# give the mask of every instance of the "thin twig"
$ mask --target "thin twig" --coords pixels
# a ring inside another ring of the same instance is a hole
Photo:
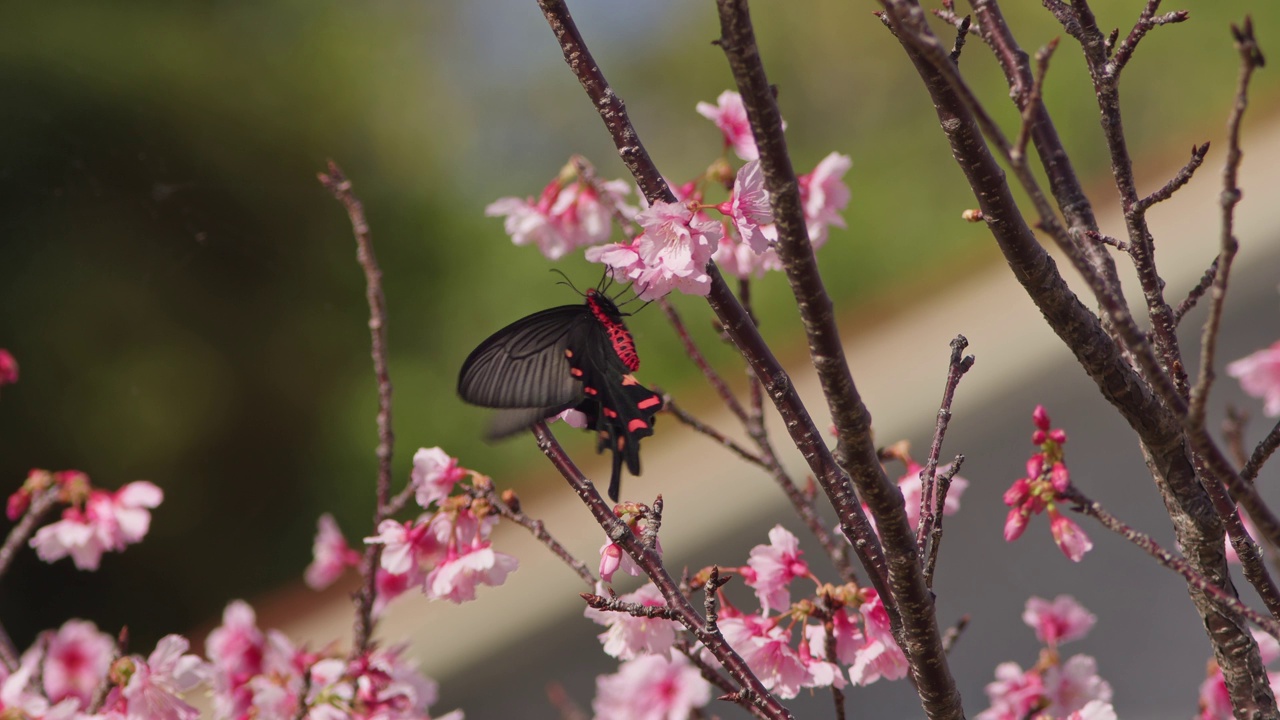
[[[763,459],[713,428],[700,421],[674,402],[669,394],[663,394],[663,410],[673,415],[678,420],[694,430],[710,438],[719,444],[733,452],[744,460],[760,467],[768,469]]]
[[[546,530],[544,522],[540,519],[533,519],[502,499],[491,484],[484,488],[472,488],[473,494],[485,497],[488,502],[502,517],[523,527],[579,576],[589,588],[595,588],[597,580],[585,562],[578,559]]]
[[[961,617],[956,623],[945,631],[943,635],[943,642],[944,652],[949,653],[957,642],[968,625],[971,619],[970,615],[966,614]]]
[[[678,312],[667,299],[663,297],[658,303],[675,330],[686,352],[706,378],[729,409],[745,424],[749,417],[720,374],[712,367],[694,341]]]
[[[1252,622],[1272,636],[1280,639],[1280,623],[1246,606],[1237,598],[1214,584],[1191,568],[1186,560],[1167,551],[1147,535],[1131,527],[1108,512],[1098,503],[1090,499],[1073,486],[1063,495],[1077,505],[1080,511],[1099,521],[1103,526],[1124,538],[1157,560],[1161,565],[1176,572],[1184,578],[1189,585],[1204,593],[1229,614]]]
[[[56,504],[60,489],[57,484],[35,493],[25,513],[11,530],[0,550],[0,578],[3,578],[20,548],[26,543],[45,516]]]
[[[3,663],[4,668],[10,675],[18,670],[20,661],[19,653],[11,638],[2,626],[0,626],[0,663]]]
[[[921,503],[916,542],[923,552],[928,533],[932,530],[934,510],[939,514],[942,513],[941,501],[934,498],[934,483],[944,437],[951,418],[951,409],[955,392],[961,378],[973,365],[975,357],[962,355],[968,345],[968,340],[962,335],[958,335],[950,343],[951,351],[944,391],[937,417],[934,433],[926,463],[920,472],[921,492]]]
[[[645,524],[641,534],[641,542],[646,548],[654,549],[658,548],[658,538],[661,526],[664,506],[663,497],[659,494],[650,507],[644,509],[643,516]]]
[[[1138,44],[1148,31],[1158,26],[1185,21],[1190,15],[1187,11],[1176,11],[1157,16],[1155,14],[1162,0],[1149,0],[1134,27],[1125,39],[1117,46],[1111,60],[1110,74],[1117,77],[1131,58]]]
[[[1216,255],[1197,285],[1190,290],[1186,299],[1176,308],[1174,316],[1175,323],[1179,323],[1196,305],[1199,300],[1213,284],[1218,271],[1220,257]]]
[[[1257,446],[1240,472],[1240,476],[1243,481],[1250,484],[1254,483],[1263,465],[1280,446],[1280,420],[1272,428],[1264,439]]]
[[[1135,206],[1136,212],[1145,212],[1152,206],[1160,202],[1170,199],[1175,192],[1191,180],[1195,172],[1202,164],[1210,147],[1210,143],[1206,142],[1198,146],[1193,146],[1190,159],[1166,185],[1149,195],[1139,200]]]
[[[937,496],[935,505],[937,509],[929,542],[928,555],[924,569],[924,575],[927,584],[931,589],[943,531],[943,521],[946,498],[952,481],[958,472],[965,459],[964,454],[958,454],[948,469],[937,478],[936,494]]]
[[[953,63],[958,65],[961,54],[965,44],[970,27],[971,21],[971,17],[966,14],[956,27],[957,33],[953,47],[950,53],[950,58]],[[843,714],[843,703],[840,704],[841,714]]]
[[[317,175],[321,182],[347,210],[357,245],[357,259],[364,272],[366,281],[366,297],[370,311],[371,353],[377,385],[378,399],[377,427],[378,443],[375,453],[378,461],[376,500],[373,523],[375,529],[387,516],[391,501],[392,469],[391,465],[394,443],[392,423],[392,387],[389,376],[386,330],[386,305],[381,283],[381,272],[373,250],[371,234],[361,202],[352,191],[352,185],[335,162],[329,161],[328,172]],[[352,653],[357,656],[368,650],[373,630],[373,608],[376,598],[376,573],[383,545],[379,543],[368,544],[362,560],[361,571],[365,581],[357,596],[357,608]]]
[[[1021,123],[1018,136],[1011,151],[1011,157],[1018,162],[1024,162],[1026,148],[1031,135],[1031,129],[1036,117],[1036,110],[1042,101],[1044,83],[1052,56],[1058,45],[1058,38],[1053,38],[1048,44],[1036,52],[1036,68],[1030,95],[1023,106]]]
[[[547,699],[559,713],[561,720],[589,720],[589,716],[576,704],[561,683],[553,681],[546,686]]]

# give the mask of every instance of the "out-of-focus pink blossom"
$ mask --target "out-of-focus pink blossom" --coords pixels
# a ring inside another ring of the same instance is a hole
[[[790,604],[790,592],[789,585],[795,578],[812,576],[806,562],[799,557],[803,554],[799,547],[799,540],[779,524],[769,531],[770,544],[755,546],[750,553],[748,565],[751,572],[746,574],[746,583],[754,589],[764,612],[785,610]]]
[[[1053,665],[1046,669],[1043,676],[1044,694],[1049,701],[1046,712],[1055,717],[1061,717],[1083,709],[1090,701],[1098,700],[1108,704],[1112,697],[1112,690],[1109,684],[1098,675],[1096,660],[1092,656],[1082,655],[1075,655],[1061,665]]]
[[[669,658],[658,655],[646,655],[623,663],[615,674],[598,676],[596,683],[597,691],[592,706],[596,720],[680,720],[691,716],[693,710],[707,704],[711,699],[711,686],[688,660],[679,654]]]
[[[1117,715],[1112,705],[1108,702],[1098,700],[1094,700],[1089,702],[1080,710],[1073,712],[1065,720],[1117,720]]]
[[[1063,643],[1082,638],[1086,635],[1096,622],[1096,616],[1089,612],[1072,597],[1068,595],[1059,595],[1052,602],[1038,597],[1031,597],[1027,602],[1022,618],[1027,625],[1034,629],[1038,640],[1054,648]]]
[[[57,710],[50,711],[48,700],[40,690],[34,678],[44,657],[36,645],[24,654],[18,667],[11,673],[0,663],[0,717],[31,718],[53,718],[55,711],[68,720],[76,716],[81,707],[77,699],[71,698],[64,700]]]
[[[820,161],[813,171],[798,178],[806,223],[811,243],[815,250],[827,241],[829,225],[845,229],[846,224],[841,214],[850,200],[850,191],[842,179],[853,163],[848,156],[833,152]]]
[[[486,215],[491,217],[504,216],[504,229],[516,245],[535,244],[548,259],[556,260],[575,248],[605,242],[611,233],[613,209],[623,210],[622,198],[630,191],[630,186],[622,180],[602,183],[603,199],[592,185],[579,181],[564,184],[558,177],[547,185],[538,199],[509,197],[499,199],[485,208]]]
[[[922,467],[914,462],[908,462],[906,473],[897,480],[898,486],[904,497],[905,509],[910,527],[915,528],[919,525],[922,500]],[[943,514],[949,516],[959,511],[961,497],[969,485],[969,480],[957,475],[952,478],[943,509]],[[939,467],[935,475],[935,482],[930,503],[935,513],[937,512],[936,491],[936,476],[950,468]]]
[[[213,682],[215,712],[218,717],[238,717],[250,707],[254,694],[246,685],[250,679],[263,671],[265,638],[256,625],[256,617],[251,605],[241,600],[235,600],[225,608],[220,626],[211,631],[205,642],[206,654],[210,662]]]
[[[17,383],[19,376],[19,369],[17,361],[11,353],[6,349],[0,348],[0,386]]]
[[[724,273],[743,279],[763,277],[766,272],[781,270],[782,265],[775,248],[770,247],[762,252],[757,252],[748,245],[731,237],[723,236],[720,240],[716,251],[713,255],[713,259]],[[770,242],[776,238],[776,225],[760,228]]]
[[[1280,340],[1272,345],[1226,365],[1226,374],[1238,379],[1244,392],[1251,396],[1264,399],[1264,413],[1271,417],[1280,416]]]
[[[476,586],[481,585],[497,586],[503,583],[509,573],[517,569],[519,561],[513,556],[493,550],[487,541],[458,552],[449,552],[441,563],[430,572],[426,580],[426,594],[429,599],[445,599],[458,604],[476,598]]]
[[[127,717],[154,720],[194,720],[199,717],[199,710],[182,700],[182,695],[203,683],[209,675],[208,665],[195,655],[185,654],[190,645],[184,637],[170,634],[160,640],[156,648],[144,662],[140,656],[133,656],[133,670],[121,694],[127,706]]]
[[[110,668],[116,645],[110,636],[98,630],[94,623],[84,620],[69,620],[54,633],[46,633],[45,657],[41,671],[45,693],[50,702],[56,704],[68,698],[75,698],[81,706],[87,708],[95,692],[105,679]]]
[[[679,624],[673,621],[659,618],[636,617],[624,612],[605,611],[587,607],[584,616],[609,629],[598,635],[606,654],[622,660],[629,660],[648,654],[669,655]],[[653,583],[647,583],[631,593],[625,594],[618,598],[621,602],[633,603],[645,606],[662,607],[666,605],[664,598]]]
[[[744,660],[763,685],[781,699],[795,698],[802,687],[813,686],[813,678],[806,664],[797,650],[790,646],[790,634],[778,626],[776,621],[761,616],[743,615],[731,615],[720,619],[719,627],[726,640]],[[704,650],[704,657],[710,662],[715,662],[710,653]]]
[[[1075,562],[1080,562],[1085,554],[1092,549],[1092,542],[1077,523],[1053,510],[1050,510],[1051,520],[1050,528],[1055,542],[1060,548],[1066,557]]]
[[[1024,671],[1014,662],[1005,662],[997,666],[995,672],[996,679],[983,688],[992,706],[977,715],[975,720],[1023,720],[1039,707],[1044,694],[1043,682],[1039,673],[1034,671]]]
[[[327,512],[318,518],[317,533],[313,542],[313,559],[304,574],[305,583],[314,590],[320,590],[327,587],[341,577],[347,568],[358,566],[360,559],[360,554],[348,546],[346,540],[332,515]]]
[[[602,262],[610,267],[615,278],[631,280],[639,290],[638,297],[647,300],[657,299],[676,289],[687,294],[704,296],[709,292],[710,280],[705,268],[716,248],[723,231],[719,223],[697,217],[688,204],[659,202],[640,212],[635,218],[645,232],[630,243],[600,246],[589,248],[585,256],[589,261]]]
[[[407,591],[410,585],[414,584],[410,573],[392,573],[379,566],[375,578],[375,585],[377,596],[373,608],[374,617],[380,617],[390,603]]]
[[[867,685],[880,679],[893,680],[905,677],[908,667],[906,659],[893,637],[887,611],[875,590],[865,589],[863,593],[866,599],[859,609],[863,619],[865,645],[857,651],[856,657],[849,670],[851,682],[855,685]]]
[[[1048,432],[1050,429],[1051,421],[1046,408],[1042,405],[1038,404],[1033,410],[1032,418],[1034,426],[1041,431]]]
[[[418,582],[429,572],[444,555],[451,527],[448,517],[441,513],[414,521],[400,522],[388,519],[381,522],[378,527],[378,535],[364,539],[367,544],[380,544],[384,546],[380,561],[382,569],[394,574],[407,574]]]
[[[92,491],[83,509],[73,506],[64,510],[62,519],[39,529],[29,542],[43,561],[50,562],[69,556],[80,570],[96,570],[105,551],[123,551],[128,544],[139,542],[149,530],[150,509],[158,506],[163,499],[163,492],[151,482],[139,481],[127,484],[113,493],[99,490]]]
[[[716,105],[700,101],[696,106],[696,112],[712,121],[723,134],[725,148],[732,148],[737,156],[743,160],[748,161],[757,159],[759,154],[740,93],[725,90],[718,96]],[[787,127],[783,121],[783,128]]]
[[[852,665],[857,659],[857,654],[867,643],[855,616],[850,611],[849,607],[841,607],[832,616],[832,634],[835,640],[836,650],[836,658],[841,664]],[[819,657],[827,658],[826,646],[827,636],[825,627],[820,624],[810,624],[805,627],[805,633],[813,653]]]
[[[1222,673],[1215,665],[1209,675],[1201,684],[1199,690],[1199,713],[1196,720],[1234,720],[1234,712],[1229,693]]]
[[[467,471],[463,468],[458,467],[457,459],[450,456],[437,446],[432,448],[420,448],[413,457],[413,469],[411,473],[411,483],[415,488],[416,499],[420,507],[427,508],[434,502],[442,501],[450,495],[457,483],[466,477]]]

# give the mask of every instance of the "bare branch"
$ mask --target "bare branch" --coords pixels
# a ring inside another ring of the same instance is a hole
[[[1202,165],[1211,144],[1206,142],[1198,146],[1193,146],[1190,159],[1167,184],[1150,195],[1139,200],[1135,205],[1135,212],[1144,213],[1152,206],[1160,202],[1167,200],[1179,189],[1189,182],[1197,169]]]
[[[769,470],[764,460],[728,437],[697,419],[677,404],[669,394],[663,394],[663,411],[671,414],[678,420],[694,430],[710,438],[719,444],[733,452],[745,461]]]

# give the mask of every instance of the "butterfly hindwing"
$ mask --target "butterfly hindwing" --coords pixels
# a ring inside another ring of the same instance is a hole
[[[628,374],[615,355],[587,353],[572,369],[582,372],[584,399],[575,407],[586,415],[588,427],[598,432],[597,451],[602,452],[607,448],[612,452],[613,458],[609,497],[616,502],[619,496],[621,469],[624,463],[631,474],[640,475],[639,439],[653,435],[654,416],[662,409],[662,399],[658,394],[640,384],[632,375]]]

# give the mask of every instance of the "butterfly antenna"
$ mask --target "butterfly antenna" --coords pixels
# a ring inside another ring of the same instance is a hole
[[[585,293],[578,289],[568,277],[565,273],[557,268],[553,268],[549,271],[559,275],[562,277],[562,281],[558,282],[557,284],[569,287],[580,295],[585,296]]]

